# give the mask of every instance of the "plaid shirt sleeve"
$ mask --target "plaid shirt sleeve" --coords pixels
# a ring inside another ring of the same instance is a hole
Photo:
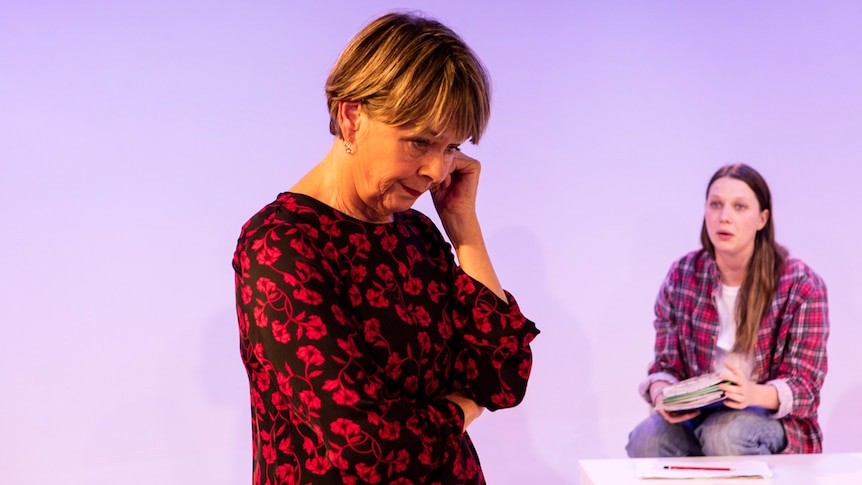
[[[788,440],[787,452],[819,452],[821,447],[821,433],[816,421],[821,389],[828,369],[826,346],[829,332],[827,289],[822,279],[800,261],[789,258],[779,283],[770,313],[762,324],[756,354],[759,380],[782,381],[789,387],[792,397],[788,414],[782,417]],[[788,404],[782,402],[782,409]]]
[[[711,360],[714,349],[715,311],[710,302],[714,276],[713,265],[706,264],[703,251],[695,251],[674,262],[669,270],[656,299],[654,327],[655,331],[654,360],[649,370],[647,379],[642,382],[639,389],[640,394],[649,401],[649,384],[657,379],[674,382],[710,371]]]
[[[678,350],[678,334],[673,316],[673,307],[671,295],[673,291],[673,270],[670,271],[661,287],[655,303],[655,313],[656,317],[654,324],[656,334],[655,345],[655,358],[649,368],[647,378],[639,384],[638,393],[648,403],[653,404],[649,386],[654,382],[660,380],[675,383],[679,381],[682,370],[681,356]]]
[[[801,417],[809,416],[819,403],[819,391],[823,384],[827,370],[826,344],[829,332],[827,294],[826,287],[821,279],[809,271],[803,278],[784,278],[778,291],[789,295],[783,320],[786,324],[787,346],[782,359],[778,364],[778,377],[785,377],[793,393],[795,403],[789,415]],[[799,272],[794,270],[791,274]]]
[[[683,364],[679,346],[679,322],[675,315],[675,294],[684,290],[678,286],[676,270],[677,264],[673,265],[661,287],[655,303],[655,315],[654,328],[656,333],[655,346],[655,359],[649,374],[663,373],[668,374],[678,380],[682,378],[683,372]]]

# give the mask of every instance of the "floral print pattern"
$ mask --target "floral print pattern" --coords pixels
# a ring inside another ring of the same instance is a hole
[[[284,193],[249,220],[242,230],[233,260],[241,353],[250,381],[255,485],[294,484],[483,484],[484,480],[477,456],[467,432],[463,432],[463,411],[444,396],[457,391],[491,410],[516,406],[523,398],[531,367],[530,341],[539,333],[508,293],[506,302],[457,267],[450,247],[430,220],[414,209],[395,215],[392,223],[374,224],[356,220],[302,194]]]

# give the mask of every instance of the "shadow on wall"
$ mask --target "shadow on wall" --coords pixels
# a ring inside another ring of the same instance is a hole
[[[493,233],[488,241],[495,267],[505,288],[513,293],[525,315],[535,322],[542,332],[533,343],[534,363],[526,398],[519,407],[483,416],[473,425],[477,428],[471,435],[475,440],[489,483],[519,485],[525,483],[578,484],[577,459],[595,455],[594,440],[599,434],[595,393],[583,377],[589,375],[592,357],[588,342],[580,327],[552,295],[556,294],[549,286],[549,275],[545,265],[547,260],[537,237],[525,227],[514,227]]]
[[[636,213],[630,239],[618,243],[618,253],[607,266],[607,272],[613,275],[604,300],[594,303],[602,309],[598,324],[603,338],[602,343],[608,351],[600,353],[594,358],[599,371],[591,377],[602,391],[601,400],[606,410],[613,410],[613,419],[602,418],[607,424],[603,443],[607,454],[597,458],[624,457],[629,432],[651,413],[652,409],[637,392],[638,386],[647,376],[654,354],[655,331],[653,323],[655,319],[654,304],[668,270],[674,261],[698,247],[699,227],[702,216],[697,205],[688,212],[671,204],[659,204],[653,210]]]

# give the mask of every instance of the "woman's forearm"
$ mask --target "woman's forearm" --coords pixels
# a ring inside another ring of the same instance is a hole
[[[461,269],[467,274],[481,283],[496,294],[501,300],[506,300],[505,292],[494,269],[477,219],[466,221],[455,221],[448,223],[444,223],[444,227],[455,250]]]

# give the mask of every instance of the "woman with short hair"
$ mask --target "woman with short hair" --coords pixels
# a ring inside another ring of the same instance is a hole
[[[255,484],[483,484],[484,478],[466,428],[486,409],[512,408],[523,399],[532,364],[530,343],[539,332],[497,280],[475,210],[480,163],[460,152],[462,142],[478,143],[490,117],[490,83],[481,62],[459,37],[441,23],[417,15],[395,13],[382,16],[360,31],[339,57],[325,85],[334,141],[325,157],[288,191],[254,215],[243,228],[233,260],[242,357],[250,379]],[[429,218],[410,207],[428,191],[448,237],[448,243]]]

